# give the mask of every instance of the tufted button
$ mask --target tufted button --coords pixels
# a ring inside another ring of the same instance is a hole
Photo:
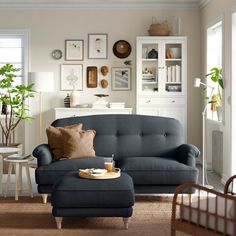
[[[167,135],[167,133],[164,133],[165,138]]]

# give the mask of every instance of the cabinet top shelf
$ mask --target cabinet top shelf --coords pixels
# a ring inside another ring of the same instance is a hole
[[[142,61],[158,61],[158,59],[154,58],[156,59],[151,59],[147,58],[149,59],[143,58],[142,57]]]
[[[168,59],[168,58],[164,60],[169,61],[182,61],[182,59],[180,58],[174,58]]]

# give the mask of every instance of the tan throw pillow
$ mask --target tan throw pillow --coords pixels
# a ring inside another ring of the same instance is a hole
[[[81,131],[77,132],[73,130],[70,130],[61,128],[62,138],[63,138],[64,152],[63,158],[68,159],[84,157],[95,157],[95,151],[93,145],[93,141],[96,133],[97,132],[93,130]]]
[[[60,128],[63,128],[61,127],[57,127],[49,126],[46,130],[47,135],[48,139],[48,143],[53,153],[55,161],[56,160],[58,160],[63,157],[64,152],[63,145],[63,141]],[[79,124],[72,125],[63,127],[64,129],[77,131],[81,131],[82,129],[82,124],[79,123]]]

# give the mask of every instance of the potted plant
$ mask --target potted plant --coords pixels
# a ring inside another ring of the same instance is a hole
[[[222,91],[224,88],[224,84],[222,76],[222,69],[217,67],[213,67],[210,71],[210,73],[206,74],[206,78],[210,78],[214,83],[217,83],[217,92],[212,95],[211,98],[207,97],[207,98],[211,104],[211,109],[213,112],[217,111],[218,120],[221,121],[222,119]]]
[[[25,85],[15,85],[14,80],[17,76],[17,72],[21,70],[16,68],[10,64],[6,64],[0,68],[0,103],[2,103],[4,114],[1,114],[5,116],[3,120],[4,121],[0,120],[0,125],[4,138],[4,145],[9,146],[11,141],[11,135],[13,131],[17,126],[21,120],[31,121],[33,118],[28,115],[29,109],[27,102],[28,98],[34,97],[33,84],[27,86]]]

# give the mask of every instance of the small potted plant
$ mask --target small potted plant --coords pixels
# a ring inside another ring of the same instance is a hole
[[[22,120],[32,121],[32,118],[28,115],[29,109],[27,102],[28,98],[34,97],[33,84],[27,86],[25,85],[15,85],[14,80],[17,76],[16,72],[17,73],[20,69],[15,68],[12,64],[6,64],[0,68],[0,102],[4,108],[4,119],[0,120],[0,125],[4,139],[4,145],[10,146],[11,142],[11,135],[14,130],[20,122]]]
[[[207,97],[207,98],[211,104],[211,108],[212,112],[218,111],[217,112],[218,120],[221,121],[222,119],[222,91],[224,88],[224,84],[222,76],[222,69],[217,67],[215,67],[210,70],[210,73],[206,74],[206,78],[210,78],[214,83],[217,83],[217,92],[212,95],[211,98]]]

